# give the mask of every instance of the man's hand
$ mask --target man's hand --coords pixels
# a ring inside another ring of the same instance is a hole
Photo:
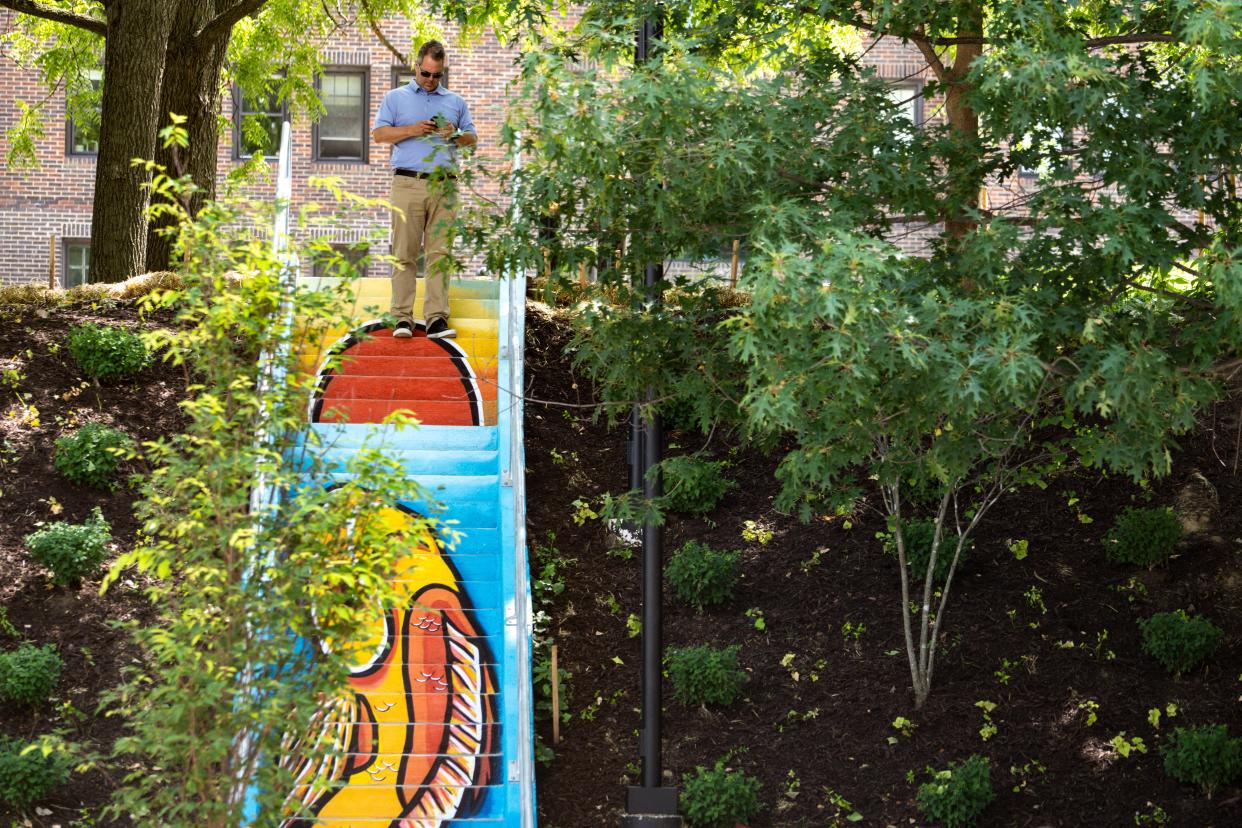
[[[435,131],[438,136],[446,141],[449,140],[456,130],[455,127],[450,124],[440,129]]]
[[[435,121],[428,119],[415,122],[410,128],[411,132],[411,137],[423,137],[436,132]]]
[[[435,124],[431,119],[418,121],[409,125],[378,127],[372,131],[372,137],[378,144],[396,144],[411,138],[420,138],[425,137],[436,132]]]

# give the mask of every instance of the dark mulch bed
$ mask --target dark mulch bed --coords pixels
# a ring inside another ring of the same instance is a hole
[[[126,383],[100,386],[83,380],[64,343],[69,326],[91,321],[140,330],[167,321],[142,317],[130,302],[44,309],[0,307],[0,370],[16,370],[0,387],[0,593],[0,605],[21,636],[37,644],[55,643],[64,662],[61,681],[49,706],[33,710],[0,703],[0,733],[26,738],[62,729],[69,740],[89,750],[107,753],[123,725],[120,719],[95,715],[102,693],[118,684],[122,669],[137,656],[128,634],[109,625],[117,621],[149,619],[151,612],[134,581],[123,580],[101,596],[99,579],[88,580],[77,590],[53,587],[44,569],[30,559],[22,540],[41,523],[56,520],[85,521],[97,505],[111,525],[116,555],[130,550],[138,527],[132,511],[133,490],[125,486],[111,493],[73,485],[51,465],[54,440],[89,420],[107,422],[141,442],[179,431],[184,423],[176,402],[183,397],[186,381],[181,371],[158,363]],[[80,816],[106,802],[115,781],[102,771],[77,773],[30,817],[36,825],[73,825],[85,820]],[[19,643],[0,631],[0,649],[12,649]],[[0,808],[0,824],[24,824]]]
[[[671,519],[666,532],[666,556],[690,538],[744,552],[743,579],[731,605],[701,615],[666,596],[665,644],[738,644],[749,681],[744,699],[726,710],[689,709],[666,698],[664,765],[673,780],[732,751],[731,765],[761,778],[765,811],[754,826],[834,825],[830,791],[849,800],[871,826],[923,824],[907,775],[979,752],[990,758],[997,797],[979,823],[988,826],[1133,826],[1136,814],[1163,807],[1172,826],[1242,826],[1242,789],[1220,790],[1212,801],[1164,776],[1157,745],[1175,725],[1223,723],[1242,736],[1242,478],[1232,472],[1237,401],[1217,411],[1225,418],[1185,443],[1174,474],[1152,487],[1150,503],[1168,505],[1197,470],[1219,493],[1220,515],[1209,532],[1185,542],[1169,566],[1152,572],[1109,564],[1099,542],[1123,507],[1147,502],[1133,482],[1086,473],[1058,480],[1045,491],[1020,492],[1001,502],[980,527],[974,552],[954,589],[932,695],[924,709],[915,711],[900,624],[896,563],[881,553],[875,535],[884,525],[876,511],[805,525],[774,511],[773,457],[714,438],[711,451],[733,460],[730,475],[740,483],[708,519]],[[553,614],[561,665],[571,673],[568,708],[573,714],[551,764],[540,769],[537,792],[542,825],[571,828],[617,824],[626,785],[636,783],[640,649],[624,623],[640,606],[640,562],[608,555],[609,539],[597,520],[575,526],[572,501],[626,488],[625,431],[591,423],[590,411],[535,402],[590,403],[589,383],[572,375],[563,352],[566,330],[545,314],[530,313],[528,339],[527,475],[531,543],[546,543],[550,531],[562,556],[575,560]],[[1201,612],[1227,631],[1227,641],[1208,666],[1176,681],[1141,651],[1136,619],[1178,606]],[[1149,751],[1119,759],[1108,742],[1120,732],[1142,738]],[[767,524],[775,535],[765,546],[741,539],[745,519]],[[980,701],[995,702],[996,736],[982,741]],[[1173,703],[1180,712],[1157,729],[1147,722],[1147,710]],[[846,621],[867,627],[855,653],[840,630]],[[1007,549],[1007,540],[1029,540],[1029,556],[1019,563]],[[912,736],[898,736],[891,723],[900,715],[916,723]],[[694,450],[704,438],[673,433],[670,440]],[[1088,727],[1083,702],[1097,703],[1098,721]],[[767,628],[760,632],[745,612],[761,610]],[[542,721],[539,732],[550,744],[550,727]]]
[[[740,483],[708,521],[673,518],[666,532],[670,552],[690,538],[745,551],[744,578],[732,605],[700,615],[668,599],[667,644],[737,643],[750,678],[745,699],[727,710],[699,711],[668,702],[664,762],[679,785],[683,774],[733,751],[732,764],[763,779],[766,812],[754,825],[831,825],[835,815],[826,788],[850,800],[872,826],[920,824],[906,773],[980,752],[990,757],[998,796],[980,823],[989,826],[1131,826],[1136,812],[1163,806],[1175,827],[1242,825],[1242,790],[1223,790],[1212,802],[1164,777],[1156,748],[1171,724],[1148,725],[1146,710],[1175,702],[1181,709],[1173,724],[1225,723],[1242,735],[1242,635],[1242,482],[1231,470],[1237,405],[1220,407],[1218,444],[1210,428],[1186,443],[1174,474],[1152,489],[1152,503],[1168,503],[1197,470],[1217,488],[1222,510],[1211,532],[1186,543],[1170,566],[1152,573],[1108,565],[1098,543],[1119,510],[1142,495],[1129,481],[1085,475],[1013,496],[988,517],[948,612],[946,645],[928,706],[914,711],[899,626],[894,563],[878,553],[876,513],[804,525],[774,512],[773,458],[714,438],[711,451],[734,460],[731,473]],[[150,367],[137,381],[114,387],[84,386],[61,342],[70,323],[97,320],[137,327],[154,324],[127,306],[0,311],[0,369],[19,368],[21,379],[0,386],[0,602],[22,636],[59,646],[67,667],[52,704],[35,711],[0,706],[0,733],[27,736],[64,728],[68,738],[105,752],[122,725],[94,714],[98,699],[136,655],[127,637],[106,622],[151,617],[134,584],[124,582],[100,597],[96,580],[73,592],[50,588],[45,572],[27,559],[21,540],[42,520],[83,520],[97,504],[112,524],[118,553],[130,547],[136,530],[130,489],[111,494],[78,488],[63,480],[50,463],[53,439],[83,421],[107,420],[142,441],[178,430],[185,376],[163,366]],[[636,781],[640,645],[626,633],[626,616],[639,611],[639,562],[608,555],[609,541],[597,521],[575,525],[573,501],[626,487],[625,431],[591,423],[590,409],[543,405],[538,399],[589,406],[592,391],[567,368],[564,327],[536,309],[529,316],[527,448],[530,538],[575,560],[552,615],[562,663],[571,673],[568,708],[574,714],[554,759],[538,776],[541,825],[562,827],[616,825],[626,784]],[[1176,606],[1196,609],[1226,629],[1229,639],[1208,667],[1178,681],[1140,651],[1135,619]],[[116,782],[99,771],[76,775],[29,819],[38,826],[84,824]],[[1117,759],[1106,743],[1120,731],[1143,737],[1149,753]],[[766,546],[741,540],[743,520],[764,522],[775,534]],[[982,742],[980,700],[995,702],[996,736]],[[856,654],[840,634],[844,622],[867,625]],[[1017,563],[1005,548],[1007,539],[1028,539],[1031,555]],[[897,715],[917,723],[912,735],[889,745]],[[1098,722],[1088,728],[1081,703],[1098,703]],[[761,633],[744,613],[761,610],[767,627]],[[15,404],[38,409],[38,425],[15,409]],[[674,434],[674,440],[695,449],[703,438]],[[1038,587],[1046,614],[1023,596]],[[1133,576],[1148,592],[1123,589]],[[0,649],[18,643],[0,633]],[[0,812],[0,825],[19,819]]]

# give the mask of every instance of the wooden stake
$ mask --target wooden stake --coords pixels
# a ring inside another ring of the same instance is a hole
[[[730,289],[736,289],[739,261],[739,255],[740,239],[734,239],[732,243],[732,253],[730,277]]]
[[[56,236],[53,234],[49,236],[49,251],[48,274],[48,288],[53,290],[56,286]]]
[[[560,739],[559,681],[558,664],[558,652],[557,645],[553,644],[551,648],[552,717],[553,745],[559,744]]]
[[[587,276],[587,266],[585,262],[581,262],[579,266],[579,284],[586,287],[588,281]]]

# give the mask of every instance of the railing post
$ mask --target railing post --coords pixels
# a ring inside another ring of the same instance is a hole
[[[663,786],[662,747],[662,540],[662,526],[649,517],[643,524],[642,691],[642,729],[640,733],[640,751],[642,759],[641,785],[628,787],[626,806],[621,822],[622,828],[680,828],[683,819],[677,815],[678,795],[676,787]],[[662,482],[658,471],[663,443],[662,424],[654,406],[654,390],[647,388],[645,416],[635,407],[631,429],[631,456],[637,463],[631,477],[632,487],[641,488],[645,500],[650,501],[662,495]],[[637,33],[635,53],[636,66],[653,59],[653,42],[663,36],[663,21],[658,13],[655,19],[645,19]],[[650,307],[658,306],[663,287],[663,263],[649,263],[645,268],[643,286]]]

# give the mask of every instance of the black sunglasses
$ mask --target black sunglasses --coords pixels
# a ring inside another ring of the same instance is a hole
[[[425,78],[432,78],[437,79],[442,78],[443,72],[435,72],[437,73],[428,72],[424,70],[420,70],[421,76]]]

